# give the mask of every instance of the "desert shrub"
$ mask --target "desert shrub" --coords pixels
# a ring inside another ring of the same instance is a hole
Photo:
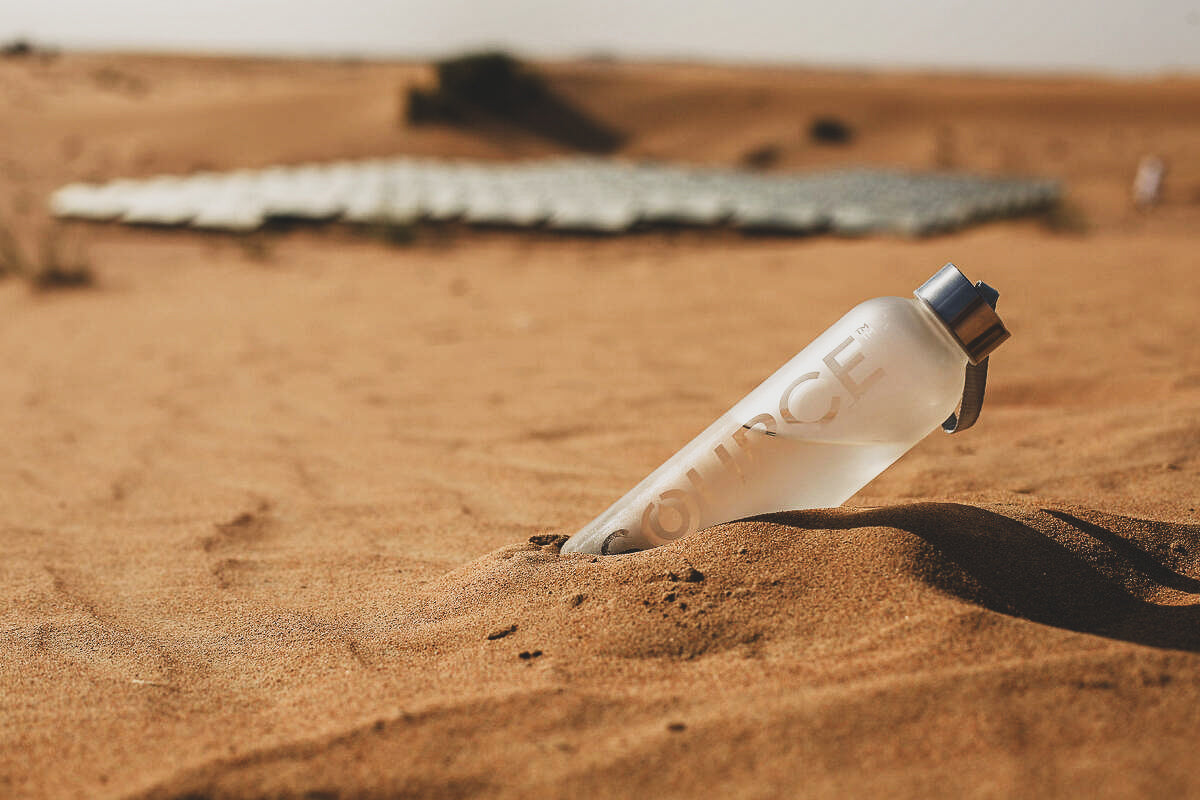
[[[81,288],[95,285],[95,275],[85,251],[81,235],[60,224],[53,224],[46,232],[43,238],[39,261],[27,275],[33,286],[39,289]]]
[[[503,52],[484,52],[459,56],[439,61],[435,66],[438,83],[437,89],[409,88],[406,96],[405,119],[408,124],[440,123],[483,129],[500,126],[521,129],[575,149],[591,152],[606,153],[617,149],[624,140],[624,136],[561,97],[534,68]]]
[[[20,58],[30,56],[35,53],[35,47],[29,40],[21,38],[16,38],[0,45],[0,56],[8,58]]]
[[[808,131],[808,138],[815,143],[827,145],[842,145],[850,143],[854,135],[854,131],[850,125],[837,117],[827,116],[820,116],[811,121]]]

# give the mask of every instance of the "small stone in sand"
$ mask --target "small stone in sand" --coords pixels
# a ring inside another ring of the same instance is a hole
[[[517,630],[517,624],[513,624],[507,627],[495,630],[487,635],[487,640],[497,640],[505,637],[513,633]]]
[[[533,544],[540,546],[554,546],[560,548],[570,537],[566,535],[556,534],[539,534],[529,537],[528,541]]]
[[[674,722],[667,725],[667,729],[672,732],[681,732],[686,730],[686,725],[681,722]]]
[[[519,658],[523,660],[528,660],[539,657],[543,654],[541,650],[535,650],[533,651],[523,651],[519,653]]]

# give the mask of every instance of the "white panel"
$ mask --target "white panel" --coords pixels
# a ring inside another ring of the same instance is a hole
[[[852,235],[884,231],[919,235],[962,226],[981,219],[1030,211],[1054,201],[1060,190],[1055,182],[940,174],[912,174],[879,170],[844,170],[792,175],[769,175],[725,169],[701,169],[578,158],[509,164],[399,159],[305,165],[184,178],[167,176],[141,181],[115,181],[106,185],[70,184],[52,195],[50,207],[57,216],[163,225],[190,223],[197,227],[248,231],[272,216],[317,220],[340,218],[353,223],[383,222],[408,225],[420,219],[441,220],[461,219],[474,224],[529,226],[544,224],[562,230],[621,232],[640,222],[711,226],[728,222],[742,228],[804,233],[825,228]]]

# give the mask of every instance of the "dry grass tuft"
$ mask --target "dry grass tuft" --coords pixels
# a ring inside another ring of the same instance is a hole
[[[95,284],[95,275],[79,232],[59,223],[53,224],[46,230],[36,259],[28,258],[16,234],[9,227],[0,222],[0,277],[10,276],[23,278],[36,290],[91,287]]]

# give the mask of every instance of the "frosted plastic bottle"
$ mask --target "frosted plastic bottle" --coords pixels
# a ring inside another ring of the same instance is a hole
[[[839,506],[941,424],[953,433],[954,410],[963,401],[961,429],[971,425],[981,403],[986,356],[1010,335],[994,311],[995,291],[981,283],[974,285],[950,263],[915,292],[914,298],[880,297],[858,305],[565,544],[562,552],[612,554],[648,549],[723,522],[776,511]]]

